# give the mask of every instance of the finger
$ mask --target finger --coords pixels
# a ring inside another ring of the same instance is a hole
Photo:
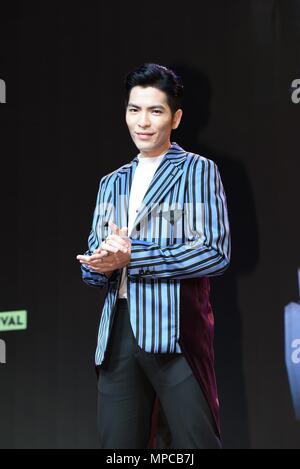
[[[86,264],[84,265],[90,266],[93,261],[89,259],[88,260],[86,259],[81,259],[78,261],[82,264]]]
[[[77,255],[76,259],[77,258],[79,260],[87,262],[90,260],[90,256],[82,255]]]
[[[115,240],[121,243],[126,247],[129,248],[127,247],[131,246],[131,241],[124,229],[124,231],[122,231],[123,229],[123,227],[120,231],[120,235],[110,235],[106,238],[106,242],[111,239],[114,240]],[[126,230],[128,231],[127,227]]]
[[[102,250],[102,249],[99,248],[94,251],[94,252],[91,256],[85,255],[77,255],[76,258],[77,260],[81,260],[84,261],[89,262],[90,259],[94,259],[93,258],[94,255],[99,253],[100,254]]]
[[[117,235],[111,235],[106,238],[106,242],[109,242],[107,241],[111,240],[115,241],[121,244],[125,247],[129,246],[128,245],[128,244],[121,236]]]
[[[115,234],[119,234],[119,230],[120,230],[118,226],[117,225],[113,223],[109,223],[109,225],[112,230]]]
[[[100,272],[102,271],[102,267],[104,259],[96,259],[98,260],[90,261],[87,263],[80,261],[80,263],[84,265],[90,269],[96,270],[96,271]]]
[[[100,261],[104,258],[108,256],[109,253],[107,251],[103,250],[102,251],[100,254],[94,254],[91,256],[84,256],[78,255],[77,257],[81,264],[85,264],[89,266],[96,261]]]
[[[104,249],[103,248],[99,254],[98,253],[98,258],[101,259],[106,258],[109,254],[110,253],[106,250]]]
[[[127,227],[123,227],[120,231],[120,235],[122,239],[126,242],[127,247],[130,247],[131,249],[132,242],[131,244],[131,240],[128,235],[128,229]]]
[[[124,252],[125,254],[127,251],[127,246],[122,242],[121,242],[118,240],[116,240],[110,239],[106,241],[106,243],[116,248],[120,251]]]
[[[88,267],[94,269],[98,270],[102,268],[102,264],[103,260],[101,259],[96,260],[98,261],[90,262],[88,265]]]
[[[128,228],[126,227],[122,227],[120,231],[120,236],[123,240],[124,238],[128,240]]]
[[[103,249],[104,249],[109,252],[112,253],[116,253],[120,250],[119,249],[105,242],[103,242],[102,245]]]
[[[92,255],[89,260],[89,262],[93,262],[103,259],[103,258],[108,256],[108,252],[106,251],[102,251],[102,253]]]

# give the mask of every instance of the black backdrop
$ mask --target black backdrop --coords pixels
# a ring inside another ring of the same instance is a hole
[[[123,100],[123,78],[128,71],[144,62],[155,62],[175,68],[183,77],[186,91],[183,122],[171,138],[184,148],[215,160],[219,166],[227,195],[232,233],[232,265],[224,276],[212,280],[212,300],[216,317],[216,366],[222,411],[223,436],[226,448],[300,448],[300,424],[294,417],[284,360],[283,309],[289,301],[298,299],[297,270],[299,265],[299,158],[298,154],[300,105],[291,102],[291,82],[300,76],[300,0],[204,1],[186,4],[170,2],[143,4],[136,2],[113,4],[96,2],[78,6],[49,2],[2,5],[0,20],[0,76],[7,84],[7,104],[0,104],[1,198],[1,254],[0,311],[28,309],[28,331],[0,333],[7,346],[7,364],[0,366],[0,448],[96,448],[96,383],[93,365],[98,323],[104,292],[89,288],[82,283],[75,254],[85,251],[100,177],[132,159],[138,151],[130,140],[124,117]]]

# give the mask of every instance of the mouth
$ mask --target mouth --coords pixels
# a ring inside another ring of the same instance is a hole
[[[138,137],[138,138],[143,139],[148,139],[155,134],[153,133],[136,133]]]

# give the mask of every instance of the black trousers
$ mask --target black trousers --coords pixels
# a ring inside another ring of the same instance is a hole
[[[100,443],[100,448],[119,449],[137,449],[146,448],[150,436],[151,418],[155,395],[157,393],[171,433],[171,447],[175,449],[220,449],[221,445],[215,431],[215,426],[211,412],[200,386],[183,354],[151,354],[144,351],[138,346],[131,327],[127,299],[119,299],[106,355],[103,363],[99,370],[98,383],[98,431]]]

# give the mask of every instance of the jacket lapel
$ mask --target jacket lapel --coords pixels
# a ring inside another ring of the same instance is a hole
[[[172,142],[171,146],[161,162],[150,184],[142,202],[141,209],[136,218],[132,231],[132,236],[136,235],[136,228],[149,213],[156,208],[183,173],[182,164],[186,159],[187,155],[185,151],[176,142]],[[130,163],[124,166],[118,171],[118,175],[121,179],[122,186],[124,190],[123,196],[124,200],[122,204],[126,214],[127,214],[127,222],[126,226],[128,226],[128,211],[130,191],[133,177],[138,163],[138,157],[136,156]],[[120,226],[125,226],[120,219]],[[123,220],[125,222],[123,214]]]

